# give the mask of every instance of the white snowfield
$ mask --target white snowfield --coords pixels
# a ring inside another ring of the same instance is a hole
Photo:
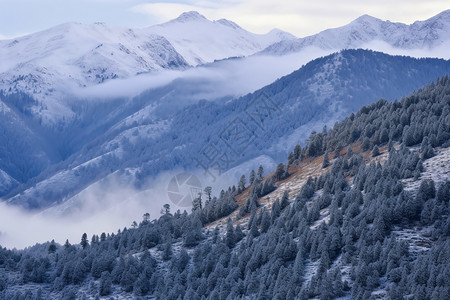
[[[6,191],[12,186],[18,183],[17,182],[17,181],[1,169],[0,170],[0,192]]]

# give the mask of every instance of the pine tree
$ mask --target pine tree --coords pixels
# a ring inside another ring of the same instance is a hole
[[[245,190],[246,180],[245,175],[242,175],[240,178],[238,186],[238,193],[240,193]]]
[[[71,246],[71,245],[68,239],[66,239],[64,246],[65,250],[68,250]]]
[[[380,155],[380,153],[379,149],[377,145],[376,144],[373,148],[372,153],[372,157],[376,157],[376,156]]]
[[[165,243],[162,255],[162,259],[165,261],[171,260],[173,252],[172,251],[172,245],[171,241],[169,241]]]
[[[423,141],[422,142],[420,151],[421,153],[421,158],[424,160],[430,158],[434,156],[434,151],[429,141],[428,137],[424,137]]]
[[[267,232],[270,227],[271,223],[271,219],[270,215],[267,211],[263,210],[262,214],[261,223],[260,230],[261,228],[261,233],[263,233]]]
[[[207,197],[205,203],[205,207],[212,199],[212,187],[210,186],[208,186],[204,188],[204,192]]]
[[[366,151],[370,149],[370,139],[367,137],[366,136],[363,140],[362,144],[362,148],[365,152]]]
[[[52,240],[48,248],[48,252],[49,254],[54,253],[56,252],[57,248],[54,240]]]
[[[87,235],[85,232],[82,236],[80,244],[81,245],[84,250],[89,244],[88,240]]]
[[[233,248],[234,247],[236,242],[235,239],[235,233],[234,228],[232,222],[230,218],[228,218],[227,225],[227,229],[225,239],[226,244],[229,248]]]
[[[330,164],[329,158],[329,154],[327,150],[324,155],[323,163],[322,164],[322,168],[325,168],[329,166]]]
[[[257,172],[257,180],[262,181],[264,172],[263,166],[261,165],[260,165]]]
[[[202,210],[202,202],[201,193],[199,193],[197,197],[192,200],[192,211],[193,213],[198,212]]]
[[[0,270],[0,294],[1,296],[1,292],[5,290],[7,287],[7,277],[6,273],[3,268],[1,269]]]
[[[250,234],[254,237],[255,237],[259,236],[259,232],[258,229],[257,224],[254,220],[251,225],[250,232]]]
[[[112,290],[112,280],[111,275],[109,272],[105,271],[106,272],[102,272],[100,280],[99,291],[99,295],[102,296],[107,296],[111,294]]]
[[[301,160],[302,149],[300,145],[298,143],[294,148],[294,152],[293,150],[294,156],[294,160],[297,160],[295,161]]]
[[[249,177],[249,183],[251,186],[254,182],[256,177],[256,174],[254,170],[251,170]]]
[[[285,172],[284,170],[283,178],[288,178],[290,175],[289,171],[291,163],[288,162],[285,167]]]
[[[277,181],[281,181],[279,180],[283,179],[284,172],[284,168],[285,168],[283,163],[279,163],[277,166],[274,176]]]
[[[235,241],[236,243],[242,240],[245,235],[244,234],[240,225],[239,224],[236,226],[235,233]]]
[[[276,220],[281,214],[281,211],[280,202],[278,198],[273,204],[272,206],[271,215],[271,219],[272,225]]]
[[[390,153],[394,151],[395,151],[394,143],[391,139],[388,144],[388,152]]]
[[[166,215],[171,215],[170,210],[170,204],[167,204],[167,203],[163,205],[163,209],[161,210],[161,214]],[[201,207],[201,202],[200,205]]]
[[[150,220],[150,213],[146,213],[143,215],[143,219],[142,223],[144,224],[148,224]]]

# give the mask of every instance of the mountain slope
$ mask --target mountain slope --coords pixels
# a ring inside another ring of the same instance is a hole
[[[63,199],[67,200],[100,179],[119,170],[124,171],[115,174],[127,182],[132,182],[143,189],[148,179],[163,172],[181,167],[191,170],[205,166],[217,176],[226,171],[263,155],[272,159],[272,163],[287,155],[286,150],[307,139],[311,128],[320,131],[325,124],[331,126],[346,115],[379,98],[394,100],[441,76],[450,73],[450,62],[437,59],[415,59],[362,50],[347,50],[312,61],[297,71],[252,94],[226,103],[204,101],[178,109],[173,109],[173,104],[184,102],[183,84],[190,90],[194,85],[189,81],[173,83],[178,90],[170,86],[150,91],[117,109],[125,111],[129,105],[129,114],[123,120],[117,119],[117,124],[90,142],[80,151],[44,172],[31,183],[26,183],[13,191],[7,198],[10,203],[32,208],[46,207]],[[223,131],[242,121],[249,130],[247,138],[252,142],[233,150],[224,142]],[[247,113],[257,99],[264,101],[266,95],[275,110],[271,115],[266,115],[263,124],[257,124]],[[205,160],[204,149],[214,146],[228,157],[228,162],[222,160],[219,166]],[[94,114],[90,118],[96,119]]]
[[[2,62],[0,69],[0,90],[3,89],[5,94],[10,94],[18,92],[30,95],[37,101],[31,111],[35,118],[50,126],[63,122],[71,121],[78,116],[67,100],[73,99],[76,92],[85,87],[96,85],[105,81],[120,78],[126,78],[141,73],[153,72],[168,69],[183,69],[190,67],[183,58],[164,37],[138,30],[115,28],[109,27],[101,23],[86,25],[75,23],[68,23],[34,34],[12,40],[0,41],[0,55]]]
[[[0,298],[41,297],[49,299],[111,297],[125,299],[137,296],[146,299],[199,299],[203,298],[258,299],[399,299],[415,296],[425,299],[446,299],[449,291],[450,253],[450,177],[446,176],[432,177],[435,163],[449,165],[450,139],[448,119],[450,112],[450,78],[445,77],[411,95],[392,103],[377,101],[348,116],[329,131],[311,134],[312,138],[305,147],[296,146],[288,158],[288,171],[281,174],[276,170],[264,176],[264,170],[260,168],[249,184],[241,180],[239,186],[213,192],[219,196],[207,199],[191,213],[171,212],[170,206],[165,206],[161,217],[151,221],[145,212],[141,222],[112,234],[95,232],[90,241],[87,233],[81,234],[81,242],[71,245],[68,240],[63,246],[52,241],[19,251],[0,248]]]
[[[291,40],[281,41],[270,46],[260,53],[278,56],[300,51],[307,47],[315,47],[333,50],[369,47],[371,42],[383,42],[392,47],[402,49],[423,49],[427,50],[442,47],[448,47],[450,40],[450,10],[446,10],[435,16],[424,21],[417,21],[410,25],[385,21],[366,15],[361,16],[347,25],[337,28],[325,30],[317,34],[295,40]]]
[[[40,124],[31,117],[30,109],[35,104],[35,100],[24,94],[20,94],[13,97],[5,96],[0,92],[0,142],[2,146],[0,148],[0,171],[2,170],[14,179],[13,182],[24,182],[40,173],[52,164],[60,160],[56,150],[52,144],[53,138],[41,128]],[[9,187],[12,188],[11,180],[5,179],[0,180],[0,186],[9,182]],[[10,189],[4,189],[0,188],[0,196],[5,194]]]

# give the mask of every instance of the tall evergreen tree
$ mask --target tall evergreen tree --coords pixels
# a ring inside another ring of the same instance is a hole
[[[81,245],[84,250],[89,244],[88,240],[87,235],[85,232],[82,236],[80,244]]]

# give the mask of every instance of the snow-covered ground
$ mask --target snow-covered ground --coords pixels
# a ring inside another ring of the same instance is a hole
[[[0,193],[10,190],[12,186],[16,185],[17,183],[17,181],[13,178],[7,174],[7,173],[0,169]]]
[[[431,248],[432,244],[431,236],[432,228],[420,228],[416,227],[411,229],[399,229],[392,232],[397,239],[403,241],[407,241],[409,245],[409,251],[414,254],[418,254],[422,252],[427,251]]]
[[[446,181],[450,181],[450,147],[445,148],[435,148],[435,156],[424,161],[423,164],[425,170],[421,174],[419,180],[415,180],[412,178],[406,179],[402,181],[404,185],[405,190],[413,192],[417,191],[422,181],[426,179],[432,179],[437,186],[442,182]]]

